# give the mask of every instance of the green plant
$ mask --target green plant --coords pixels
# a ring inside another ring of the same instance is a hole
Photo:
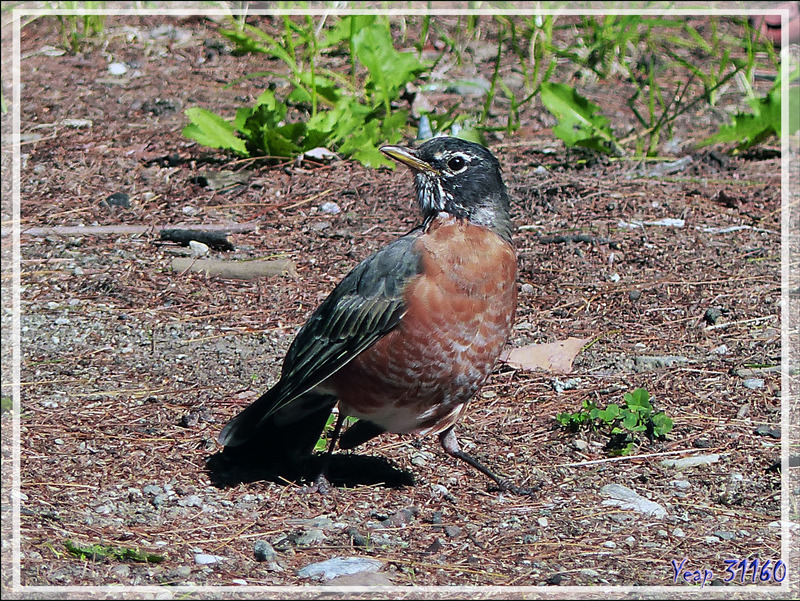
[[[334,414],[331,414],[328,419],[322,434],[320,438],[315,445],[314,450],[316,452],[323,452],[327,450],[329,438],[335,427],[335,423],[338,416]],[[344,420],[342,428],[345,428],[356,422],[356,418],[347,416]]]
[[[601,409],[592,401],[584,400],[581,409],[573,413],[563,412],[556,415],[556,420],[564,427],[574,432],[586,427],[596,430],[602,430],[608,434],[609,438],[606,448],[612,455],[626,455],[632,452],[635,444],[634,435],[644,433],[650,440],[663,437],[673,429],[673,421],[662,411],[655,411],[650,401],[650,394],[644,389],[640,388],[624,395],[623,404],[610,403],[605,409]]]
[[[784,133],[781,120],[782,112],[782,83],[779,76],[770,91],[762,97],[754,97],[751,89],[748,103],[752,109],[751,113],[736,113],[732,118],[732,123],[721,126],[718,133],[700,142],[699,146],[705,146],[717,143],[736,143],[736,152],[745,150],[773,136],[781,137]],[[790,135],[798,131],[800,127],[800,87],[790,84],[800,76],[800,64],[795,63],[789,77],[788,85],[789,107],[789,120],[785,134]]]
[[[483,129],[490,129],[487,117],[501,90],[508,104],[506,130],[510,132],[518,128],[518,108],[539,95],[544,106],[560,120],[553,132],[569,147],[582,146],[595,151],[617,155],[629,154],[633,144],[637,155],[655,156],[665,132],[671,138],[674,122],[702,103],[714,106],[720,92],[734,77],[746,82],[751,77],[760,51],[775,66],[779,62],[771,46],[756,41],[748,32],[747,19],[731,20],[744,34],[741,38],[723,35],[720,31],[720,17],[712,17],[700,23],[683,18],[607,14],[601,17],[588,15],[577,23],[562,25],[577,34],[569,45],[554,46],[555,16],[540,16],[519,20],[497,15],[498,48],[491,88],[485,101],[479,124]],[[574,75],[585,75],[608,80],[614,78],[626,80],[633,88],[626,102],[637,122],[627,135],[617,135],[595,105],[568,85],[550,83],[557,61],[576,71]],[[524,83],[524,93],[517,98],[498,75],[501,58],[510,52],[517,56]],[[714,69],[701,69],[694,58],[698,53],[716,57]],[[744,43],[745,58],[733,58]]]
[[[208,147],[225,149],[246,157],[256,156],[290,158],[322,145],[369,166],[394,166],[376,147],[381,142],[395,143],[401,139],[408,119],[408,111],[393,109],[392,105],[406,85],[427,68],[413,53],[399,52],[394,48],[388,22],[372,16],[350,16],[342,19],[318,42],[317,28],[309,16],[302,27],[288,17],[284,17],[284,35],[279,39],[249,25],[221,32],[242,51],[265,53],[278,58],[289,67],[289,74],[262,72],[248,76],[278,76],[287,80],[292,89],[282,101],[270,89],[261,94],[252,107],[239,109],[234,120],[230,122],[207,110],[196,107],[185,110],[191,122],[182,133]],[[352,60],[350,76],[316,69],[314,65],[320,51],[346,42]],[[359,64],[366,74],[359,78],[357,72]]]
[[[585,147],[603,153],[623,154],[609,125],[609,120],[599,112],[599,107],[577,93],[575,89],[565,84],[545,82],[541,84],[541,99],[544,106],[558,119],[559,123],[553,129],[553,133],[562,140],[568,147],[577,146]]]
[[[90,1],[80,2],[73,0],[51,3],[59,23],[59,27],[64,47],[73,54],[79,51],[88,40],[104,33],[105,15],[91,13],[92,10],[105,7],[105,2]],[[74,14],[61,14],[60,11],[68,11]]]

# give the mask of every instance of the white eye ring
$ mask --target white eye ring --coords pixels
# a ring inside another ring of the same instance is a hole
[[[469,163],[469,158],[465,155],[461,153],[457,153],[448,159],[447,164],[448,169],[454,174],[460,173],[464,171],[467,167]]]

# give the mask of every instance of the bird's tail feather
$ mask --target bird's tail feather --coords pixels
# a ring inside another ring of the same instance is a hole
[[[295,462],[311,454],[324,429],[336,401],[336,397],[312,392],[308,392],[295,399],[279,410],[269,413],[273,400],[269,391],[229,422],[220,433],[218,441],[237,456],[257,462],[279,465],[288,462]]]

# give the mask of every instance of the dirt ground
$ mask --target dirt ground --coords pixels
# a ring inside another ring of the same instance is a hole
[[[780,147],[777,139],[734,158],[723,147],[692,152],[691,144],[714,131],[731,107],[741,107],[742,93],[732,85],[713,109],[705,107],[678,122],[668,158],[692,157],[682,170],[664,174],[652,171],[663,163],[602,159],[567,150],[552,134],[553,119],[535,100],[523,108],[521,129],[514,134],[491,134],[486,141],[500,159],[513,203],[521,296],[509,348],[576,337],[591,339],[568,374],[521,370],[500,363],[456,429],[463,447],[519,484],[541,487],[532,498],[501,492],[468,466],[445,455],[434,438],[384,434],[335,462],[348,476],[328,496],[306,491],[303,482],[273,482],[221,464],[216,438],[223,424],[276,380],[284,352],[309,313],[356,263],[419,223],[408,170],[370,170],[350,161],[265,163],[234,160],[182,137],[186,108],[197,105],[230,117],[263,91],[264,78],[222,87],[234,78],[264,69],[264,56],[231,57],[209,18],[108,17],[103,41],[75,55],[47,51],[60,43],[54,19],[37,19],[21,31],[21,363],[19,573],[12,562],[12,417],[4,402],[12,393],[12,278],[11,112],[3,114],[3,576],[3,598],[99,595],[168,596],[303,595],[303,591],[248,588],[301,585],[309,596],[322,594],[317,585],[407,587],[379,593],[387,597],[535,596],[554,587],[680,586],[672,560],[689,572],[714,571],[707,585],[746,587],[745,596],[783,597],[775,581],[724,583],[726,560],[784,561],[797,594],[798,552],[782,556],[781,492],[796,546],[798,468],[776,467],[788,434],[797,456],[797,429],[780,428],[782,411],[797,422],[797,353],[783,357],[788,372],[781,380],[782,347],[797,349],[797,195],[782,225]],[[665,440],[639,440],[632,456],[610,457],[603,431],[566,432],[554,419],[560,411],[577,411],[585,399],[604,407],[641,386],[676,424]],[[189,250],[160,241],[160,229],[185,225],[227,227],[236,250],[211,252],[217,259],[285,258],[290,266],[278,275],[248,281],[171,268]],[[630,118],[621,89],[625,81],[570,80],[618,123]],[[375,559],[378,570],[324,580],[308,577],[302,568],[337,556]],[[164,556],[159,563],[76,557],[64,542],[113,546]],[[625,486],[665,510],[649,515],[603,503],[612,484]],[[493,63],[476,51],[444,77],[490,76]],[[439,91],[429,101],[478,109],[482,100]],[[3,16],[3,95],[11,103],[8,63],[11,35]],[[663,461],[708,455],[707,463],[681,470]],[[239,179],[221,188],[213,184],[219,171],[236,171]],[[660,596],[659,588],[619,589],[637,597]],[[127,193],[131,206],[108,206],[107,197]],[[126,75],[109,75],[110,62],[126,63]],[[138,587],[137,589],[70,589],[66,586]],[[489,20],[481,41],[496,44]],[[782,249],[787,293],[781,300]],[[495,120],[504,123],[503,102],[497,103]],[[755,81],[757,93],[769,89],[770,81]],[[328,597],[356,592],[330,588]],[[513,78],[512,60],[501,74]],[[588,594],[569,587],[563,595]]]

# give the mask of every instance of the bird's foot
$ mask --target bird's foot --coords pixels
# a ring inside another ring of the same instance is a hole
[[[541,488],[538,484],[530,489],[518,486],[514,484],[508,479],[499,476],[476,459],[460,449],[459,445],[453,430],[453,425],[439,435],[443,449],[450,455],[464,461],[490,478],[496,483],[500,491],[507,492],[522,496],[534,496],[536,491]]]
[[[331,493],[334,488],[322,472],[317,476],[312,484],[303,488],[303,494],[309,494],[318,493],[322,495],[327,495]]]

